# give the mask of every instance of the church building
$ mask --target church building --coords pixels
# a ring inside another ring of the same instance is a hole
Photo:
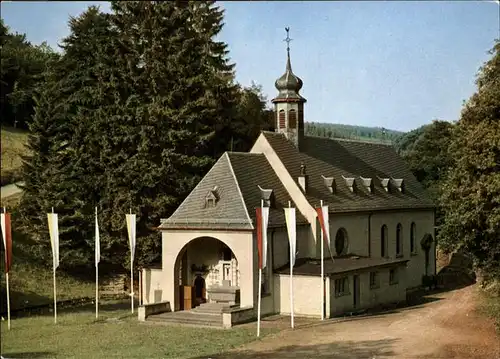
[[[261,312],[263,316],[273,314],[290,314],[290,252],[284,209],[290,206],[296,208],[297,237],[295,265],[293,269],[294,315],[299,316],[328,318],[385,304],[406,301],[406,292],[421,285],[423,276],[435,274],[435,244],[433,239],[435,220],[434,204],[391,145],[359,141],[308,136],[304,134],[304,119],[307,114],[306,99],[299,94],[304,82],[292,72],[289,46],[285,73],[275,81],[277,96],[272,100],[276,114],[275,132],[262,132],[248,153],[225,152],[170,217],[162,220],[158,228],[162,235],[162,266],[142,269],[139,316],[143,319],[161,311],[172,315],[180,311],[212,315],[225,327],[256,317],[259,285],[262,291]],[[267,261],[259,284],[256,209],[262,205],[269,207]],[[329,221],[329,244],[324,251],[324,291],[321,283],[320,260],[321,229],[316,208],[328,205]]]

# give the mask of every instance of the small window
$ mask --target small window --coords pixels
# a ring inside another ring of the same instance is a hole
[[[401,239],[402,233],[402,225],[399,223],[396,228],[396,256],[401,256],[403,255],[402,242],[402,237]]]
[[[341,228],[337,231],[335,239],[335,245],[336,255],[338,256],[346,254],[347,250],[347,233],[345,229]]]
[[[378,272],[370,272],[370,288],[373,289],[377,288],[379,287],[379,283]]]
[[[416,239],[416,225],[413,221],[411,224],[410,233],[410,250],[412,254],[415,254],[416,252],[415,237]]]
[[[389,272],[389,282],[392,286],[393,285],[398,283],[397,273],[396,269],[391,269]]]
[[[215,199],[213,198],[206,198],[206,208],[211,208],[215,207]]]
[[[288,115],[288,124],[289,128],[294,129],[297,127],[297,117],[296,112],[294,109],[290,109]]]
[[[285,122],[285,112],[284,110],[280,110],[279,113],[279,127],[280,129],[284,129],[286,127]]]
[[[342,277],[344,278],[335,279],[335,283],[334,281],[335,287],[335,296],[338,297],[346,295],[350,294],[349,293],[348,282],[348,278],[346,277]]]
[[[384,224],[381,228],[381,236],[380,240],[381,246],[381,257],[386,257],[387,255],[387,241],[388,243],[387,236],[387,226],[385,225]]]

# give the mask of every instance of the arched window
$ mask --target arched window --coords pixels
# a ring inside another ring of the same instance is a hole
[[[402,243],[402,225],[399,223],[398,222],[396,229],[396,254],[397,256],[401,256],[403,254]]]
[[[347,231],[343,228],[341,228],[337,231],[335,239],[335,245],[336,255],[343,255],[347,253],[348,243]]]
[[[388,237],[387,239],[388,233],[387,226],[385,225],[384,224],[381,228],[381,237],[380,241],[381,245],[381,257],[386,257],[387,255],[387,247]]]
[[[288,115],[288,124],[289,128],[294,129],[297,127],[297,115],[295,110],[294,109],[290,109]]]
[[[280,129],[285,128],[285,112],[284,110],[280,110],[279,113],[279,127]]]
[[[416,253],[416,248],[417,246],[415,245],[416,233],[416,225],[413,221],[411,224],[410,233],[410,250],[412,254]]]

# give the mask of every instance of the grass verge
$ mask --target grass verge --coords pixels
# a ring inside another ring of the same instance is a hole
[[[11,330],[7,330],[6,321],[1,322],[1,354],[10,358],[165,358],[177,358],[209,357],[257,339],[254,327],[236,327],[229,330],[163,325],[139,322],[136,315],[132,315],[128,307],[129,303],[115,303],[102,304],[99,321],[95,319],[93,306],[82,307],[77,310],[68,310],[58,313],[58,323],[54,324],[53,316],[43,316],[17,319],[12,321]],[[261,333],[261,338],[275,330],[263,329]]]
[[[493,320],[498,334],[500,335],[500,282],[496,282],[489,287],[491,288],[480,289],[479,311],[483,314],[489,317]]]

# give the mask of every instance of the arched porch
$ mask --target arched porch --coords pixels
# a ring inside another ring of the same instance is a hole
[[[176,305],[176,310],[183,310],[190,309],[206,302],[218,302],[230,304],[230,305],[239,304],[240,300],[240,273],[237,259],[234,253],[229,246],[216,238],[205,236],[193,239],[182,248],[177,257],[174,270],[174,283],[178,284],[175,294],[176,298],[179,298],[179,306]]]
[[[183,302],[186,296],[181,291],[185,291],[184,287],[193,287],[187,289],[195,299],[193,303],[197,304],[213,299],[212,287],[225,287],[239,290],[239,297],[234,299],[243,307],[253,307],[254,288],[253,281],[254,277],[253,270],[256,257],[253,249],[252,232],[248,231],[219,231],[197,230],[162,230],[162,237],[162,301],[168,301],[173,311],[181,310],[185,307]]]

